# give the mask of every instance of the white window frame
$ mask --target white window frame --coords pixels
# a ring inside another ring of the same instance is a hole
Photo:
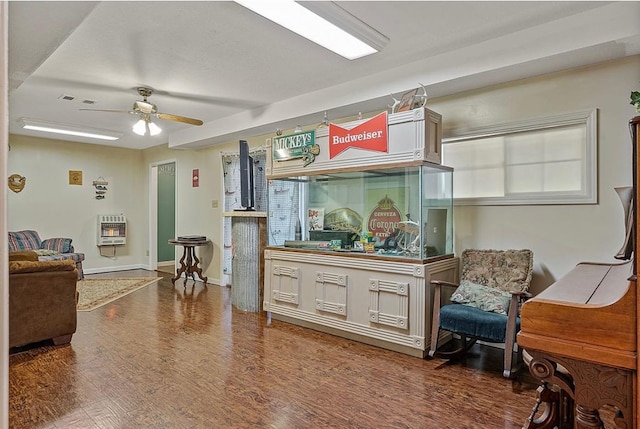
[[[557,204],[596,204],[598,200],[598,193],[597,184],[598,180],[597,159],[598,140],[597,117],[597,109],[593,109],[535,119],[530,119],[509,123],[469,129],[461,129],[453,130],[448,137],[442,139],[443,147],[443,164],[446,165],[446,145],[455,142],[502,136],[515,133],[523,133],[573,125],[584,125],[586,133],[585,150],[585,175],[584,192],[580,193],[570,192],[543,192],[521,193],[499,197],[456,198],[454,193],[454,205],[534,205]],[[453,180],[455,184],[456,177],[454,166]]]

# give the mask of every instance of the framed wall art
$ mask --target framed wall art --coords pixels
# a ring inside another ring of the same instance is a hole
[[[69,184],[72,185],[82,185],[83,182],[82,177],[82,171],[73,170],[69,170],[68,175],[69,173]]]

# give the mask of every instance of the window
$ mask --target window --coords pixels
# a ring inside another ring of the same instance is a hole
[[[589,204],[597,202],[597,129],[596,110],[594,110],[477,129],[454,132],[452,137],[443,139],[443,164],[454,168],[453,191],[455,205],[573,204]]]

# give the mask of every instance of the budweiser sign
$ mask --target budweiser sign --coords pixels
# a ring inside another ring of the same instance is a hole
[[[384,112],[350,129],[346,129],[331,123],[329,126],[329,156],[330,160],[350,147],[380,152],[388,152],[387,112]]]

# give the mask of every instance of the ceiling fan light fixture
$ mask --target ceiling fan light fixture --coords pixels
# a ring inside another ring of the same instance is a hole
[[[161,133],[162,131],[162,129],[153,122],[149,121],[148,124],[149,132],[151,136],[155,136]]]
[[[59,134],[113,141],[119,139],[123,134],[119,132],[94,128],[82,127],[26,118],[21,118],[18,122],[21,128],[28,130]]]
[[[144,137],[147,133],[152,136],[155,136],[161,133],[162,129],[148,118],[140,118],[134,125],[132,129],[134,133]]]
[[[134,133],[138,135],[143,136],[146,134],[146,121],[143,119],[139,119],[134,125],[132,129]]]

